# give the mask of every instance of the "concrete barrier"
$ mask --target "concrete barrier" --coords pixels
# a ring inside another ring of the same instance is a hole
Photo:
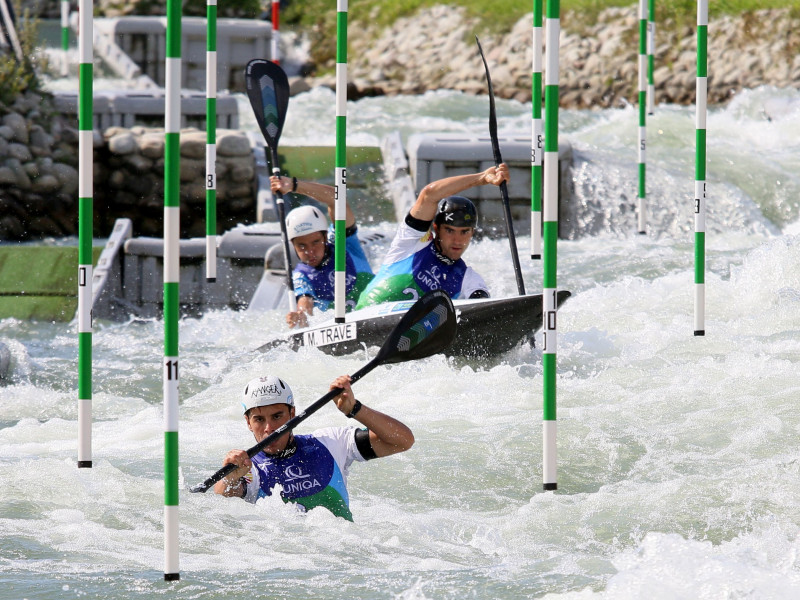
[[[482,171],[494,164],[490,137],[465,133],[441,133],[436,134],[415,134],[408,137],[407,147],[409,174],[412,181],[414,198],[428,183],[445,177]],[[508,186],[509,199],[515,231],[523,235],[530,235],[531,189],[531,145],[530,136],[501,135],[498,139],[503,160],[510,168],[510,180]],[[504,232],[504,216],[500,193],[495,186],[480,186],[464,191],[463,195],[476,202],[482,222],[480,227],[491,234],[495,230]],[[572,148],[568,142],[562,141],[559,146],[559,219],[567,215],[562,210],[572,196],[571,170],[572,166]],[[398,213],[404,215],[408,207]],[[400,178],[395,174],[395,181]]]
[[[383,138],[381,145],[381,150],[383,157],[383,166],[389,194],[394,204],[395,219],[399,222],[403,220],[416,199],[417,194],[414,189],[413,182],[409,173],[409,162],[406,156],[401,137],[399,131],[394,131]]]
[[[217,32],[218,89],[241,92],[245,91],[244,68],[251,58],[270,58],[270,42],[272,34],[272,26],[270,22],[248,19],[217,19]],[[113,40],[136,65],[159,86],[164,86],[166,50],[166,17],[127,16],[122,18],[99,18],[94,20],[94,27],[103,35]],[[207,30],[206,19],[201,17],[185,17],[181,20],[182,40],[182,56],[181,87],[196,90],[206,90],[206,48]]]
[[[93,95],[93,128],[102,132],[112,126],[130,128],[136,126],[164,127],[165,93],[163,89],[144,90],[98,91]],[[181,93],[181,127],[196,127],[202,130],[206,129],[206,98],[204,92],[184,90]],[[218,93],[217,100],[217,128],[222,129],[239,129],[238,101],[232,94]],[[77,120],[78,92],[57,91],[55,95],[55,108],[64,115],[74,115]]]
[[[98,28],[93,28],[93,46],[95,51],[114,72],[123,79],[130,80],[136,80],[138,89],[151,89],[159,87],[149,76],[143,74],[140,66],[133,61],[122,49],[111,36],[106,34]],[[73,13],[76,19],[78,13]],[[73,25],[73,28],[78,28]]]
[[[182,315],[198,316],[209,310],[242,309],[248,306],[263,273],[265,256],[270,247],[280,243],[280,226],[276,223],[264,223],[237,227],[219,237],[217,252],[217,278],[215,282],[207,282],[205,276],[205,238],[180,239],[180,273],[179,299]],[[159,238],[140,237],[126,240],[119,273],[122,295],[118,304],[126,313],[146,318],[161,317],[163,300],[163,240]]]
[[[109,238],[102,250],[93,271],[92,286],[92,318],[115,320],[123,320],[129,314],[130,308],[122,299],[124,295],[120,256],[126,241],[132,237],[133,223],[129,218],[117,219]]]

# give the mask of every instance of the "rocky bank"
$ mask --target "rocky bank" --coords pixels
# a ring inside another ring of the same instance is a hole
[[[489,34],[459,6],[440,5],[398,22],[382,31],[353,19],[349,31],[349,98],[385,94],[417,94],[436,89],[452,89],[474,94],[486,94],[484,73],[473,37],[478,34],[486,51],[496,96],[525,102],[531,99],[532,15],[525,16],[507,33]],[[19,240],[76,234],[77,224],[77,125],[55,114],[47,97],[28,93],[9,106],[0,106],[0,240]],[[708,69],[709,103],[725,103],[740,90],[764,85],[800,87],[800,20],[788,10],[765,10],[714,19],[709,25]],[[636,102],[637,85],[638,19],[636,7],[606,9],[593,25],[573,31],[568,14],[563,16],[560,43],[560,107],[565,108],[608,108]],[[116,217],[132,217],[136,235],[160,235],[163,200],[163,130],[136,129],[95,132],[94,225],[96,236],[107,235]],[[217,174],[220,231],[254,218],[254,160],[245,136],[238,132],[219,132]],[[696,67],[696,30],[667,21],[657,24],[654,75],[657,103],[694,103]],[[182,236],[204,235],[204,133],[192,130],[182,133],[181,164]],[[315,85],[334,85],[333,74],[294,82],[293,90],[301,91]],[[106,0],[100,9],[135,5]],[[57,0],[35,0],[38,6],[57,8]],[[317,65],[320,71],[331,70],[333,65]]]
[[[496,96],[527,102],[531,100],[532,44],[532,14],[520,19],[510,32],[497,35],[487,34],[477,20],[467,18],[462,7],[443,5],[424,10],[412,18],[398,20],[392,27],[380,32],[368,29],[349,31],[349,77],[360,95],[391,94],[417,94],[434,89],[453,89],[471,93],[486,94],[484,72],[473,36],[478,35],[487,55]],[[724,16],[708,23],[708,103],[724,103],[740,90],[764,85],[800,87],[800,18],[794,17],[787,8]],[[637,6],[603,10],[596,24],[577,31],[571,30],[569,15],[562,17],[559,60],[560,80],[560,105],[564,108],[608,108],[636,102],[638,69],[637,62],[639,37]],[[684,104],[694,103],[696,70],[696,26],[680,26],[670,21],[656,23],[654,82],[657,102]]]
[[[48,97],[28,92],[9,107],[0,107],[4,113],[0,119],[0,240],[25,240],[76,235],[78,208],[78,136],[77,125],[54,113]],[[163,232],[164,174],[164,129],[137,127],[127,129],[112,127],[102,132],[94,131],[93,198],[93,227],[96,238],[108,235],[116,218],[125,217],[132,219],[136,235],[162,236]],[[217,133],[217,180],[218,230],[222,232],[242,222],[252,222],[255,214],[254,192],[255,162],[248,137],[243,132],[220,129]],[[181,236],[186,237],[205,236],[205,168],[206,132],[195,129],[183,129],[181,133],[180,165],[181,197]]]
[[[30,92],[19,96],[11,106],[0,105],[0,240],[20,240],[71,234],[76,230],[78,181],[77,158],[78,133],[76,125],[69,124],[54,114],[46,97]]]
[[[524,15],[509,32],[493,34],[478,20],[467,17],[463,7],[444,3],[395,22],[390,28],[378,29],[372,14],[366,17],[351,9],[349,15],[348,43],[350,99],[372,95],[417,94],[436,89],[451,89],[478,94],[487,92],[483,72],[473,36],[479,35],[489,60],[495,92],[499,97],[527,101],[531,99],[532,43],[532,14]],[[638,69],[637,62],[639,37],[637,4],[633,1],[629,7],[605,9],[589,27],[562,8],[559,64],[560,74],[560,105],[565,108],[613,107],[636,102]],[[800,87],[800,15],[786,8],[715,17],[710,22],[708,43],[709,103],[724,103],[739,90],[764,85]],[[656,8],[655,79],[657,102],[684,104],[693,103],[696,68],[696,25],[679,25],[669,19],[661,20]],[[166,0],[98,0],[95,11],[104,17],[134,14],[164,15]],[[306,85],[334,85],[334,61],[316,66],[316,71],[328,75],[307,80]],[[59,0],[30,0],[39,14],[58,19]],[[221,17],[259,17],[240,8],[220,4]],[[185,10],[204,15],[204,2],[189,3]],[[261,0],[261,13],[269,13],[270,1]],[[292,27],[282,22],[283,31]]]

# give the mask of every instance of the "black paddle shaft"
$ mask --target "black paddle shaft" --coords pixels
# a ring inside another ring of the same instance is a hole
[[[286,284],[289,290],[294,293],[291,264],[290,245],[286,228],[286,209],[283,194],[278,190],[276,205],[278,214],[278,218],[281,224],[281,235],[284,252],[286,274]],[[280,168],[278,158],[277,147],[269,147],[270,152],[273,175],[280,176]]]
[[[253,59],[247,65],[245,71],[246,91],[257,122],[268,147],[273,175],[280,176],[280,167],[278,161],[278,144],[286,116],[290,92],[288,78],[284,70],[276,63],[263,59]],[[289,290],[293,292],[293,284],[291,272],[291,259],[289,242],[285,222],[286,212],[283,194],[278,191],[276,203],[285,258],[286,276],[286,284]]]
[[[525,295],[525,291],[516,243],[508,193],[507,184],[504,180],[500,186],[503,203],[505,221],[519,295]],[[503,162],[500,151],[498,138],[494,94],[489,69],[479,40],[476,35],[476,40],[482,61],[484,65],[488,88],[490,106],[489,129],[494,160],[496,167]]]
[[[376,356],[363,367],[350,377],[353,384],[381,364],[389,364],[427,357],[442,351],[450,345],[456,337],[457,321],[454,307],[448,295],[443,290],[434,290],[426,294],[412,305],[392,331]],[[342,392],[342,388],[334,388],[247,451],[249,457],[253,457],[278,438],[291,430]],[[202,483],[189,490],[194,493],[199,492],[204,493],[212,486],[238,467],[234,464],[227,464]]]

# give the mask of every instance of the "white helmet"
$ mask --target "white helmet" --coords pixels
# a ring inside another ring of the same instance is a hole
[[[327,219],[321,211],[315,207],[310,205],[303,205],[290,211],[286,218],[286,223],[288,238],[290,240],[314,232],[320,231],[324,232],[328,230],[328,223]]]
[[[245,387],[242,401],[243,413],[246,414],[248,410],[258,407],[267,406],[275,404],[286,404],[290,406],[294,406],[293,394],[290,387],[284,381],[277,377],[271,375],[253,379]]]

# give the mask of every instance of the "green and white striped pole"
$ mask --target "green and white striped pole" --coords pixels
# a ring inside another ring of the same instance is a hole
[[[697,66],[696,89],[696,166],[695,189],[695,271],[694,276],[695,282],[694,307],[695,305],[694,336],[705,336],[705,225],[707,189],[706,176],[706,127],[707,105],[707,54],[708,0],[698,0],[697,25]]]
[[[648,0],[648,44],[647,48],[648,60],[648,84],[647,101],[648,115],[654,115],[655,99],[654,74],[655,33],[656,31],[655,14],[655,0]]]
[[[77,467],[82,468],[92,468],[92,281],[93,277],[92,254],[93,226],[93,13],[92,0],[79,0],[79,115],[79,195],[78,318],[78,369],[79,373],[78,392],[78,450]]]
[[[69,51],[69,19],[70,9],[69,0],[61,0],[61,42],[63,57],[62,72],[62,76],[67,76],[69,72],[68,49]]]
[[[559,63],[560,17],[560,0],[547,0],[546,29],[545,112],[543,236],[543,449],[543,490],[557,490],[556,356],[557,342],[557,262],[559,169],[558,160]]]
[[[217,83],[217,0],[207,0],[207,48],[206,79],[206,121],[207,131],[206,154],[206,282],[216,282],[216,275],[217,226],[216,219],[217,208],[216,197],[216,117]]]
[[[638,84],[638,200],[637,204],[638,230],[640,234],[646,234],[646,125],[647,81],[647,42],[648,0],[639,0],[639,27]]]
[[[536,261],[542,258],[542,217],[543,137],[542,104],[542,65],[543,43],[543,0],[533,0],[533,17],[532,40],[533,46],[532,99],[531,178],[531,258]]]
[[[179,285],[180,193],[181,51],[181,27],[182,9],[181,0],[167,0],[166,70],[165,87],[164,241],[164,296],[163,300],[164,336],[163,391],[165,438],[164,470],[165,486],[164,533],[165,547],[164,580],[169,581],[179,580],[178,521],[179,488],[178,479],[178,438],[179,376],[178,353]]]
[[[346,126],[347,104],[347,50],[348,4],[347,0],[337,0],[337,37],[336,60],[336,139],[335,162],[335,267],[334,308],[335,322],[345,323],[346,271],[346,193]]]
[[[14,23],[14,17],[12,13],[13,7],[10,0],[2,0],[0,3],[0,19],[6,25],[2,33],[16,56],[18,63],[25,63],[25,57]]]

